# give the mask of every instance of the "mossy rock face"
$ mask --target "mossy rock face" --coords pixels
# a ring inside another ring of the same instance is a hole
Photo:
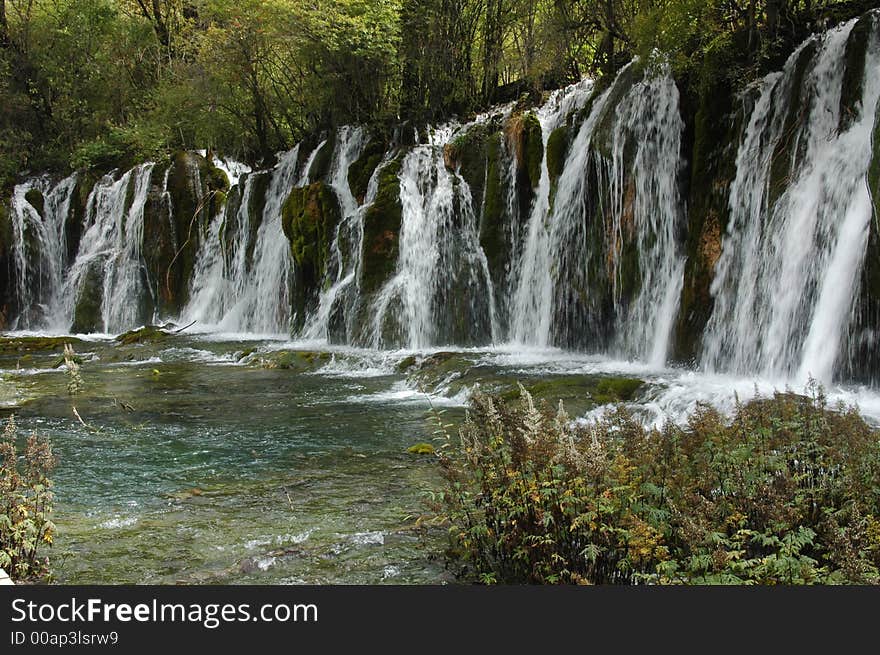
[[[189,292],[189,282],[192,277],[196,257],[201,241],[201,237],[217,208],[212,205],[214,198],[209,185],[214,167],[203,157],[197,153],[180,151],[173,156],[167,186],[173,210],[172,218],[177,241],[175,250],[176,256],[170,267],[170,274],[165,274],[167,304],[174,314],[187,303]],[[208,202],[202,202],[206,197],[210,197]]]
[[[293,189],[282,207],[283,229],[291,245],[291,253],[306,282],[312,284],[318,283],[323,276],[335,228],[340,219],[340,209],[335,195],[331,188],[322,182],[317,182],[305,187]]]
[[[13,300],[11,296],[15,287],[14,274],[14,267],[12,259],[12,245],[14,240],[12,224],[10,218],[10,210],[4,202],[0,200],[0,329],[6,328],[9,319],[13,310],[11,306]]]
[[[485,180],[487,157],[488,141],[497,131],[497,127],[493,123],[475,124],[444,146],[444,163],[449,171],[458,172],[467,183],[470,189],[475,204],[479,202],[483,195]]]
[[[310,182],[316,182],[325,179],[329,174],[335,148],[337,136],[335,131],[331,131],[324,144],[317,153],[314,158],[308,172],[308,178]]]
[[[101,306],[103,297],[103,269],[101,261],[94,261],[86,271],[84,279],[76,296],[74,310],[74,317],[71,330],[76,333],[89,333],[102,330],[103,326]]]
[[[682,112],[686,127],[682,145],[683,152],[689,153],[689,186],[687,200],[687,228],[684,246],[686,254],[685,269],[678,313],[672,336],[670,358],[677,362],[691,366],[698,361],[702,347],[702,336],[714,306],[714,298],[710,291],[715,274],[715,267],[723,248],[723,238],[729,218],[729,186],[736,175],[735,162],[744,122],[748,115],[747,102],[739,102],[740,92],[731,79],[731,71],[738,67],[735,43],[720,44],[704,57],[699,75],[692,78],[681,94]]]
[[[869,15],[865,15],[856,23],[851,32],[848,39],[845,52],[845,59],[846,65],[841,92],[840,117],[839,129],[842,133],[848,129],[859,114],[860,108],[860,102],[863,94],[865,75],[865,69],[867,50],[873,25],[873,18]]]
[[[490,274],[497,295],[504,296],[503,292],[511,248],[509,224],[514,217],[507,216],[506,191],[504,186],[501,156],[503,134],[495,133],[488,138],[486,146],[486,162],[485,191],[479,233],[480,244],[486,256]]]
[[[811,42],[801,51],[795,64],[790,93],[789,109],[784,120],[783,134],[789,136],[779,139],[775,146],[771,161],[768,200],[768,208],[772,209],[782,195],[789,186],[792,168],[800,158],[799,152],[792,149],[796,147],[804,148],[794,137],[797,133],[801,122],[804,103],[802,96],[804,89],[804,78],[818,48],[818,42]]]
[[[875,225],[880,224],[880,111],[875,118],[875,123],[873,133],[873,152],[868,174],[868,182],[873,201]]]
[[[561,126],[552,131],[548,137],[547,148],[547,164],[548,172],[551,184],[555,184],[564,169],[567,153],[569,143],[568,130],[566,126]]]
[[[45,204],[45,200],[41,190],[34,188],[30,188],[25,195],[25,199],[37,212],[40,216],[44,218]]]
[[[508,139],[513,147],[517,162],[517,171],[519,182],[529,190],[536,188],[540,180],[544,151],[542,129],[537,116],[532,112],[521,114],[515,114],[509,119],[505,129]]]
[[[64,227],[67,252],[67,262],[73,262],[77,254],[86,219],[89,197],[91,193],[101,176],[94,170],[78,171],[68,214],[65,220]]]
[[[364,295],[374,294],[395,271],[399,249],[399,236],[402,219],[402,206],[400,198],[400,182],[398,177],[402,164],[402,155],[398,155],[395,159],[384,165],[379,173],[377,195],[375,201],[367,210],[364,217],[364,230],[362,252],[361,289]]]
[[[375,170],[382,160],[386,149],[386,142],[382,139],[373,136],[357,160],[350,165],[347,176],[350,189],[359,204],[363,204],[366,196],[370,180]]]
[[[217,167],[208,160],[208,176],[207,183],[209,190],[226,193],[230,187],[230,183],[226,173],[221,169]]]
[[[176,301],[177,285],[176,279],[172,274],[170,289],[167,284],[168,280],[167,276],[175,255],[177,243],[167,200],[164,193],[164,182],[167,168],[155,166],[152,173],[144,208],[142,252],[147,271],[147,279],[151,289],[150,297],[154,300],[160,313],[165,314],[176,314],[179,309]]]
[[[172,333],[165,330],[158,326],[146,326],[141,328],[126,332],[117,336],[115,340],[119,345],[127,345],[147,343],[157,343],[165,340],[172,336]]]
[[[868,174],[868,184],[873,206],[873,216],[869,227],[866,253],[860,281],[860,292],[856,299],[857,309],[854,322],[847,334],[847,341],[844,347],[841,359],[842,366],[841,377],[856,380],[874,386],[880,383],[880,351],[878,347],[877,326],[880,322],[880,115],[875,120],[873,135],[873,152]]]
[[[624,97],[644,75],[644,69],[635,66],[631,66],[620,72],[608,92],[609,96],[599,117],[594,130],[594,135],[591,143],[602,156],[609,161],[612,157],[612,149],[614,141],[614,121],[617,115],[617,110]],[[624,155],[625,161],[631,161],[626,152]]]
[[[310,307],[316,303],[320,285],[324,277],[336,226],[339,222],[341,213],[336,196],[332,189],[322,182],[316,182],[306,187],[293,189],[283,205],[282,212],[282,223],[285,234],[290,242],[291,253],[295,263],[296,282],[292,299],[293,314],[296,318],[294,329],[300,329]]]

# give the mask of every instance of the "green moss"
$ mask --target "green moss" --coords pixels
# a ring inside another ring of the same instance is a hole
[[[600,380],[596,386],[596,392],[593,397],[600,403],[632,400],[638,390],[645,384],[642,379],[613,377]]]
[[[154,343],[162,341],[173,335],[169,332],[157,326],[146,326],[138,329],[129,331],[117,336],[115,340],[119,345],[127,345],[145,343]]]
[[[40,216],[44,216],[45,203],[43,195],[39,189],[31,188],[25,193],[25,199],[37,212]]]
[[[306,187],[293,189],[283,205],[282,212],[282,223],[285,234],[290,242],[291,253],[304,282],[312,287],[322,279],[325,269],[335,228],[340,218],[340,210],[334,193],[330,187],[322,182],[316,182]]]
[[[552,131],[548,138],[547,149],[547,164],[550,181],[554,184],[563,171],[568,147],[568,130],[564,125]]]
[[[364,233],[362,249],[361,289],[363,294],[368,295],[377,291],[393,272],[396,265],[399,245],[398,241],[402,218],[402,205],[400,199],[400,184],[398,176],[402,163],[402,155],[384,165],[379,174],[376,200],[367,210],[364,217]]]
[[[211,191],[228,192],[230,186],[228,177],[225,172],[221,169],[208,162],[208,171],[207,186]]]
[[[412,454],[425,455],[431,455],[435,454],[435,448],[431,444],[427,443],[418,443],[414,445],[407,448],[407,452]]]
[[[532,188],[537,187],[540,180],[543,158],[544,159],[542,129],[539,120],[532,111],[523,116],[522,149],[522,162],[527,173],[529,182]]]
[[[331,356],[329,353],[312,351],[277,351],[262,355],[256,360],[263,368],[274,369],[280,369],[302,371],[313,370],[320,367],[330,360]]]
[[[493,124],[475,124],[458,136],[444,147],[444,160],[448,169],[459,172],[470,188],[473,198],[477,201],[482,197],[486,170],[488,141],[493,137],[496,132]]]
[[[101,266],[97,263],[93,263],[85,273],[85,277],[75,300],[74,315],[73,323],[71,328],[74,333],[88,333],[97,331],[102,328],[102,320],[101,307],[103,295],[103,282]]]
[[[386,149],[386,141],[373,137],[364,149],[359,158],[350,165],[347,175],[348,182],[352,193],[359,203],[363,203],[368,188],[369,182],[376,168],[382,160]]]
[[[416,364],[416,360],[415,356],[411,355],[403,359],[396,365],[395,370],[399,373],[404,373],[410,369]]]

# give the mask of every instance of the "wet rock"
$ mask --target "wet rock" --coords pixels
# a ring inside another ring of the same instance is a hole
[[[384,156],[386,149],[386,143],[383,139],[374,136],[370,140],[357,160],[350,165],[347,175],[349,186],[359,204],[363,204],[371,177]]]
[[[125,345],[160,342],[172,336],[171,332],[165,330],[158,326],[146,326],[141,328],[126,332],[117,336],[115,340],[119,345]]]
[[[364,231],[362,251],[361,290],[365,296],[373,295],[395,271],[399,246],[398,240],[402,219],[402,206],[400,198],[400,184],[398,176],[402,163],[402,154],[383,166],[379,174],[377,194],[375,201],[366,212],[364,219]]]
[[[296,264],[292,314],[298,318],[299,325],[294,325],[295,329],[301,328],[304,319],[314,308],[330,255],[331,245],[341,213],[335,194],[329,186],[322,182],[317,182],[305,187],[293,189],[283,205],[282,212],[282,223],[284,232],[290,243],[291,254]]]

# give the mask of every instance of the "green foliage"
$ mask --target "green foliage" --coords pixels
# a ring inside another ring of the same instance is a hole
[[[17,433],[14,417],[10,417],[0,438],[0,566],[16,580],[40,580],[49,578],[49,559],[40,555],[40,550],[52,544],[55,527],[51,520],[53,495],[49,476],[56,462],[49,442],[32,434],[26,439],[23,451],[19,453],[17,445]]]
[[[462,573],[475,581],[508,583],[681,584],[753,584],[880,583],[880,434],[865,423],[854,408],[829,408],[820,389],[811,388],[809,397],[784,393],[738,405],[731,421],[709,406],[699,405],[685,425],[647,429],[621,406],[588,426],[573,424],[560,404],[556,412],[537,407],[523,388],[519,406],[510,406],[488,396],[475,394],[460,434],[460,445],[446,444],[439,459],[448,484],[436,509],[449,525],[452,558],[463,565]]]

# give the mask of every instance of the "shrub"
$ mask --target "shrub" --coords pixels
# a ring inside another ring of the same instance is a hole
[[[524,388],[518,407],[488,396],[475,393],[460,433],[460,446],[441,448],[440,459],[447,485],[436,508],[451,530],[450,558],[461,565],[460,575],[487,583],[755,584],[876,583],[880,581],[880,447],[878,432],[867,425],[854,408],[829,408],[821,391],[811,387],[808,397],[784,392],[738,405],[731,421],[706,404],[698,407],[683,427],[669,423],[661,429],[646,428],[622,406],[590,425],[573,424],[561,404],[556,412],[537,407]]]
[[[12,578],[19,580],[39,580],[49,578],[49,558],[40,558],[38,552],[44,546],[51,546],[55,527],[50,519],[53,496],[49,475],[55,464],[55,459],[48,441],[33,434],[27,438],[20,460],[16,442],[17,432],[14,417],[10,417],[0,439],[0,566],[7,571]]]

